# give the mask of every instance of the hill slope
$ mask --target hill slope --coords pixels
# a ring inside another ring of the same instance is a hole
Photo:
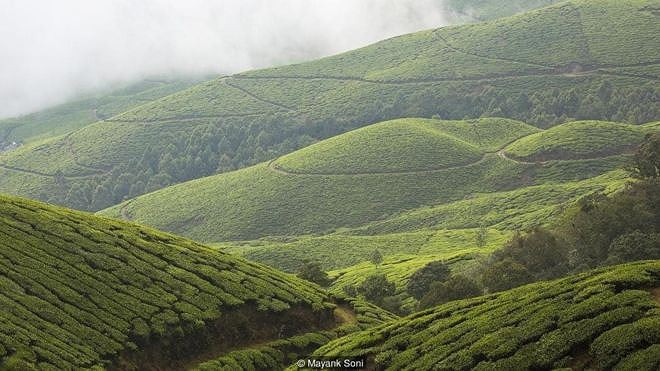
[[[619,153],[636,147],[641,141],[645,134],[652,131],[652,127],[634,127],[629,125],[606,122],[575,122],[562,125],[537,134],[528,136],[513,143],[506,148],[504,153],[521,160],[530,161],[564,160],[594,158]]]
[[[188,79],[171,81],[147,80],[104,93],[99,93],[87,98],[63,104],[37,112],[19,117],[0,120],[0,152],[12,142],[23,144],[58,136],[85,126],[111,117],[132,108],[174,93],[199,82],[199,79]]]
[[[311,62],[249,72],[206,82],[114,117],[111,121],[90,125],[70,135],[0,157],[0,190],[86,209],[99,210],[126,199],[172,184],[255,164],[299,149],[318,139],[324,139],[368,124],[400,117],[430,117],[434,115],[450,119],[487,116],[510,117],[546,128],[568,119],[602,119],[639,123],[658,120],[658,62],[660,58],[660,26],[654,12],[659,0],[606,0],[602,1],[572,1],[491,22],[430,30],[386,40],[368,47]]]
[[[549,369],[565,367],[577,368],[654,370],[660,366],[660,302],[657,295],[660,285],[660,261],[651,261],[605,268],[554,281],[532,284],[508,291],[478,298],[453,302],[359,333],[353,334],[330,343],[318,350],[315,354],[329,357],[368,356],[372,362],[393,370],[400,369],[414,370],[436,368],[452,370],[467,369],[483,370],[502,369]]]
[[[267,340],[275,340],[282,336],[284,325],[288,336],[331,329],[343,322],[333,317],[334,300],[316,286],[264,266],[222,253],[184,239],[139,226],[96,217],[17,198],[0,196],[0,302],[3,309],[0,314],[0,367],[17,368],[31,365],[43,369],[86,369],[101,365],[122,368],[175,368]],[[366,323],[378,323],[380,318],[393,318],[368,307],[371,316]]]
[[[578,181],[600,175],[621,165],[624,157],[616,156],[593,160],[557,161],[546,163],[521,162],[502,155],[498,150],[515,139],[539,130],[519,122],[503,119],[480,119],[473,121],[406,120],[390,121],[341,135],[270,162],[234,172],[191,181],[142,196],[104,211],[104,215],[127,218],[204,241],[214,242],[223,240],[254,239],[266,236],[328,233],[340,228],[356,228],[372,222],[387,220],[400,213],[432,206],[457,204],[456,211],[470,203],[478,206],[486,198],[476,198],[474,194],[512,191],[519,188]],[[553,188],[548,195],[549,188],[519,192],[517,196],[527,195],[527,199],[510,207],[506,214],[511,216],[514,209],[528,209],[533,196],[541,208],[572,199],[609,183],[608,177],[593,182]],[[433,129],[420,145],[408,141],[410,131],[425,130]],[[470,228],[480,226],[463,218],[464,225],[453,224],[450,228]],[[484,207],[491,221],[499,218]],[[501,200],[510,200],[513,194],[503,194]],[[464,148],[470,149],[471,158],[466,159]],[[472,160],[469,164],[459,165],[456,161],[465,161]],[[490,194],[486,202],[498,199]],[[395,137],[390,133],[402,133]]]

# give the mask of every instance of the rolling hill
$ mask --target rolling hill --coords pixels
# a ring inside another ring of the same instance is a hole
[[[254,71],[211,80],[83,128],[67,136],[24,147],[0,157],[0,191],[46,200],[82,209],[99,210],[127,199],[176,183],[249,166],[290,153],[314,142],[377,122],[404,117],[439,117],[451,120],[487,116],[509,117],[544,128],[575,119],[596,119],[635,123],[657,121],[660,116],[657,105],[660,27],[655,10],[660,4],[657,0],[570,1],[491,22],[441,28],[393,38],[360,49],[311,62]]]
[[[504,150],[505,154],[524,161],[537,161],[583,159],[602,157],[632,149],[639,144],[645,134],[651,131],[652,127],[633,127],[629,125],[600,122],[574,122],[553,128],[537,134],[528,136],[513,143]]]
[[[136,198],[104,211],[103,215],[125,218],[207,242],[256,239],[268,236],[291,236],[318,233],[331,233],[341,228],[371,228],[370,223],[387,223],[391,220],[428,218],[429,212],[445,220],[432,224],[415,222],[412,230],[422,227],[469,228],[508,222],[511,230],[524,224],[526,215],[542,224],[541,213],[552,213],[551,208],[598,189],[603,190],[622,176],[616,173],[604,174],[622,165],[626,156],[623,150],[604,158],[536,163],[511,159],[499,151],[509,143],[539,135],[537,128],[507,119],[484,119],[465,121],[453,121],[406,119],[377,124],[332,138],[267,163],[229,173],[191,181]],[[581,124],[563,124],[552,131],[571,136],[573,128]],[[634,133],[653,129],[609,123],[598,124],[614,128],[629,127]],[[602,133],[614,141],[619,131],[613,130]],[[520,215],[518,222],[512,221],[514,210]],[[591,140],[600,141],[599,137],[584,138],[585,145]],[[497,215],[498,203],[507,209]],[[416,136],[420,131],[425,139],[418,141]],[[386,233],[404,231],[389,228]],[[462,209],[465,217],[456,218]]]
[[[315,333],[323,332],[325,340],[393,318],[391,314],[357,301],[338,301],[316,286],[270,268],[229,255],[181,238],[136,225],[106,219],[13,197],[0,196],[0,302],[3,309],[0,314],[0,369],[95,369],[109,367],[115,369],[174,369],[193,366],[200,362],[280,339],[299,335],[298,342],[306,336],[316,339],[315,344],[323,343]],[[296,350],[303,355],[306,347]],[[282,366],[289,361],[282,357]]]
[[[10,143],[14,142],[22,144],[43,140],[63,135],[92,123],[106,119],[135,107],[171,94],[198,83],[201,79],[183,79],[179,80],[147,80],[125,86],[109,92],[98,93],[88,97],[63,104],[33,113],[14,118],[0,119],[0,151]]]
[[[449,370],[538,369],[598,369],[653,370],[660,366],[660,300],[658,295],[660,286],[660,261],[649,261],[611,267],[587,272],[555,281],[536,283],[496,294],[452,302],[368,330],[343,337],[320,348],[315,355],[330,357],[367,356],[372,366],[392,370],[415,370],[436,368]]]

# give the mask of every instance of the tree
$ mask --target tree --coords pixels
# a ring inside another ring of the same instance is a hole
[[[656,179],[660,177],[660,133],[656,133],[647,135],[643,143],[641,144],[634,157],[633,174],[639,178],[654,178]]]
[[[369,301],[378,304],[382,303],[383,299],[394,294],[395,290],[395,284],[387,279],[386,274],[377,273],[366,278],[358,288],[358,292],[364,296]]]
[[[383,257],[381,253],[378,249],[376,249],[371,253],[370,260],[373,264],[377,266],[381,264],[383,260]]]
[[[487,267],[482,274],[482,281],[484,286],[491,292],[503,291],[532,282],[533,281],[533,277],[527,269],[526,267],[510,259],[506,259],[493,263]]]
[[[453,275],[447,282],[435,282],[431,285],[430,289],[420,300],[419,305],[419,309],[424,309],[451,301],[456,300],[473,297],[480,295],[482,291],[478,284],[462,275]]]
[[[622,235],[613,240],[609,247],[607,264],[615,264],[632,261],[660,259],[660,233],[655,233],[645,234],[638,230],[631,233]]]
[[[484,227],[480,227],[477,231],[475,235],[475,244],[479,247],[481,248],[486,246],[487,242],[487,229]]]
[[[446,280],[450,277],[451,272],[448,266],[443,261],[434,261],[427,264],[423,267],[412,274],[406,288],[409,295],[419,300],[421,298],[429,291],[430,287],[433,282],[442,282]]]
[[[554,234],[545,229],[538,227],[526,235],[516,234],[506,245],[503,249],[494,253],[493,256],[498,260],[510,259],[525,266],[533,275],[540,279],[554,277],[566,272],[568,265],[568,250],[565,243],[558,240]]]
[[[313,282],[323,287],[329,286],[331,282],[326,272],[323,271],[319,262],[305,261],[295,276],[308,281]]]

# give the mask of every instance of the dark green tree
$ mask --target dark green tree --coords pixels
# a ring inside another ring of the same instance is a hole
[[[633,169],[632,170],[634,175],[640,178],[647,179],[649,178],[656,179],[660,177],[660,133],[648,134],[642,144],[641,144],[634,157]]]
[[[451,301],[478,296],[482,293],[482,290],[477,283],[462,275],[453,275],[450,279],[445,282],[434,282],[427,293],[420,299],[419,305],[419,309],[424,309]]]
[[[378,249],[376,249],[371,253],[370,257],[370,261],[375,265],[378,266],[382,263],[383,259],[383,257],[381,253]]]
[[[475,238],[475,244],[479,247],[485,247],[487,244],[487,235],[488,231],[485,227],[481,227],[476,231]]]
[[[406,288],[407,293],[418,300],[424,296],[429,291],[430,287],[433,282],[445,282],[450,276],[451,272],[448,266],[443,261],[434,261],[427,264],[423,267],[412,274]]]
[[[483,272],[482,277],[483,285],[491,292],[503,291],[532,282],[534,279],[526,267],[510,259],[507,259],[490,264]]]
[[[320,263],[311,261],[305,261],[301,267],[295,275],[300,278],[308,281],[313,282],[323,287],[326,287],[330,285],[331,281],[326,272],[323,271]]]
[[[385,297],[392,296],[395,292],[395,284],[387,279],[386,274],[377,273],[366,278],[358,288],[358,292],[364,296],[366,300],[377,304],[381,304]]]
[[[613,240],[609,247],[607,264],[617,264],[630,261],[660,259],[660,233],[646,233],[636,230],[634,232],[622,235]]]

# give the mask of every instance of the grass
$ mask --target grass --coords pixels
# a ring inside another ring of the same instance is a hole
[[[233,331],[230,324],[212,331],[214,325],[243,312],[243,326],[256,325],[251,317],[272,314],[286,318],[286,313],[297,308],[300,318],[320,316],[334,307],[329,296],[317,287],[270,268],[223,253],[184,239],[139,226],[92,216],[17,198],[0,196],[0,301],[3,309],[0,315],[0,364],[4,361],[7,367],[25,362],[41,369],[83,369],[107,365],[126,355],[148,350],[150,346],[167,348],[168,339],[177,339],[177,346],[185,348],[186,335],[202,336],[205,328],[220,339]],[[313,325],[307,330],[317,330]]]
[[[600,269],[554,281],[536,283],[501,293],[448,303],[417,314],[335,340],[317,350],[314,354],[331,357],[368,355],[373,362],[389,369],[428,369],[432,368],[489,370],[494,369],[550,369],[566,367],[574,368],[621,369],[655,369],[658,365],[657,349],[660,342],[658,331],[660,316],[659,303],[648,290],[657,289],[660,284],[660,261],[648,261]]]
[[[344,134],[293,153],[275,161],[230,173],[213,176],[181,184],[139,197],[104,211],[103,215],[126,218],[207,242],[257,239],[268,236],[293,236],[319,233],[328,234],[343,228],[358,228],[371,224],[406,223],[411,220],[415,227],[404,229],[386,227],[383,232],[410,231],[417,227],[452,228],[474,228],[480,225],[508,224],[509,230],[546,222],[558,209],[559,205],[591,192],[605,189],[613,182],[621,182],[621,174],[587,180],[611,171],[625,163],[625,157],[619,156],[586,160],[554,161],[547,163],[518,162],[493,151],[516,138],[526,134],[537,137],[537,130],[515,121],[496,119],[483,119],[478,121],[450,122],[423,120],[391,121]],[[439,146],[441,153],[457,148],[458,155],[447,158],[459,158],[463,148],[469,146],[482,152],[482,158],[467,165],[443,169],[410,171],[407,167],[433,169],[436,163],[431,160],[434,146]],[[404,129],[419,130],[430,126],[444,132],[439,142],[422,141],[425,145],[417,146],[408,141],[409,136],[389,137],[383,133],[405,133]],[[449,222],[428,222],[438,218],[446,218]],[[560,134],[572,135],[570,131],[561,130]],[[458,140],[467,145],[454,147]],[[457,139],[446,141],[447,134]],[[296,168],[295,172],[288,172],[287,168]],[[439,212],[426,210],[430,206]],[[392,153],[401,150],[403,155]]]
[[[225,128],[234,125],[256,131],[287,122],[296,138],[274,138],[275,146],[293,140],[282,153],[264,147],[265,155],[257,150],[258,145],[242,137],[226,136],[233,149],[225,151],[245,166],[292,151],[300,138],[324,139],[336,134],[377,122],[403,117],[429,117],[436,113],[445,118],[459,119],[495,113],[512,105],[499,101],[501,97],[532,96],[557,89],[564,91],[574,89],[583,95],[593,94],[605,80],[617,88],[637,88],[650,82],[645,70],[654,71],[660,58],[657,22],[653,12],[644,10],[657,4],[656,0],[606,0],[597,2],[573,1],[490,22],[423,31],[386,40],[367,47],[311,62],[254,71],[209,81],[129,110],[108,121],[89,125],[64,138],[57,138],[0,157],[0,163],[21,169],[3,174],[12,178],[16,171],[24,171],[20,178],[0,181],[0,191],[65,203],[67,194],[81,182],[73,178],[67,186],[51,187],[52,179],[25,170],[53,175],[57,171],[74,176],[87,176],[88,167],[104,170],[132,165],[132,160],[141,158],[146,147],[159,156],[180,147],[191,126],[210,125]],[[92,178],[92,192],[101,184],[108,189],[116,189],[120,180],[109,171],[104,171]],[[569,74],[563,69],[572,62],[580,63],[585,71]],[[456,141],[450,146],[463,146],[466,161],[476,155],[473,149]],[[456,164],[461,158],[442,157],[441,166]],[[398,168],[396,164],[383,162],[381,169]],[[326,160],[336,162],[343,159],[336,153]],[[250,149],[232,153],[240,145]],[[634,68],[634,73],[620,72],[628,68]],[[141,167],[135,173],[150,173]],[[180,148],[180,156],[185,156],[185,150]],[[213,155],[223,155],[218,149]]]
[[[573,122],[557,126],[548,130],[521,139],[511,144],[505,150],[508,155],[527,161],[542,161],[566,159],[579,159],[599,157],[610,154],[620,153],[626,150],[631,150],[640,143],[644,135],[652,129],[643,127],[617,123],[592,121]]]

